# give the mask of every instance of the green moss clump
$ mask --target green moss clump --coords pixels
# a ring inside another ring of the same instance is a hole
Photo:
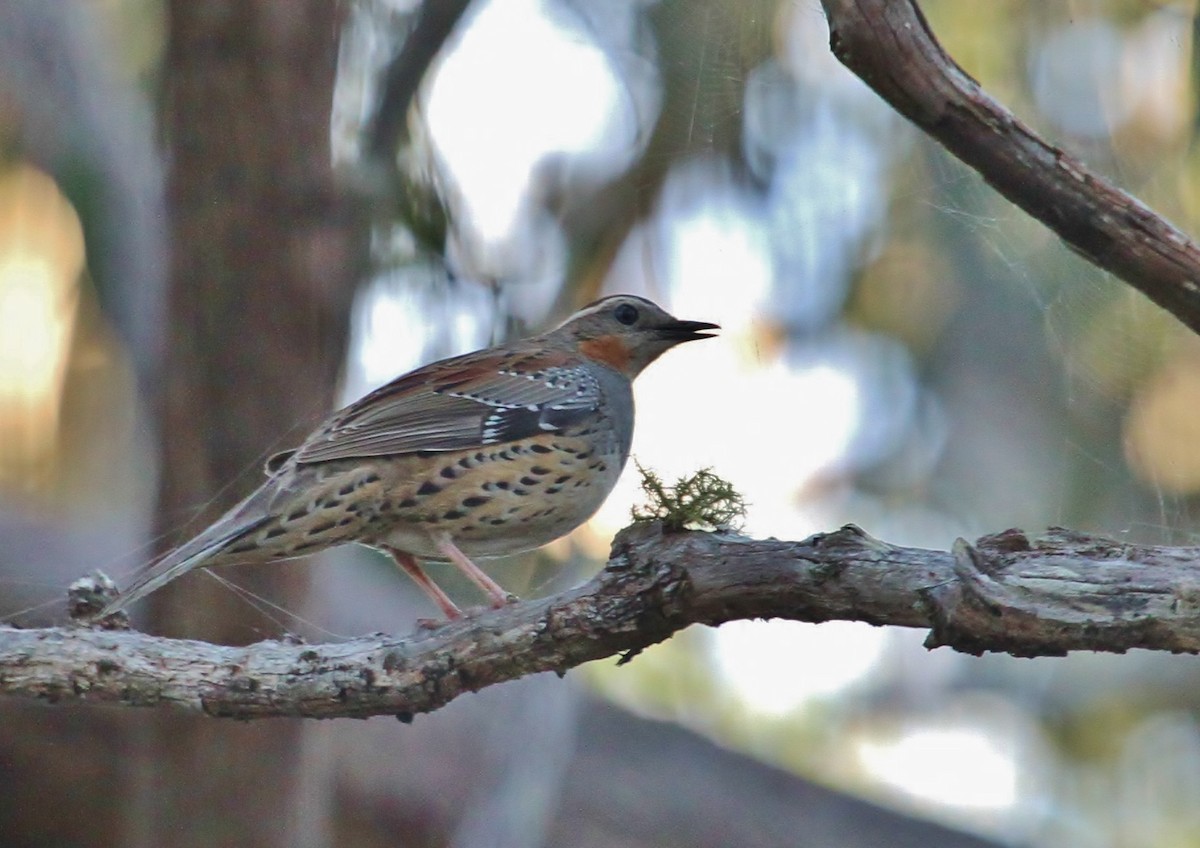
[[[671,532],[685,529],[728,530],[739,530],[747,512],[745,500],[732,484],[717,475],[709,468],[702,469],[691,475],[680,478],[674,485],[666,485],[659,475],[634,461],[641,476],[641,488],[648,502],[632,508],[632,519],[635,523],[660,521],[665,531]]]

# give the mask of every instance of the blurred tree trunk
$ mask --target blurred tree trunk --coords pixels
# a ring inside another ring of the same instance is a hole
[[[171,0],[169,12],[162,120],[171,168],[168,193],[173,232],[167,361],[164,375],[159,526],[167,542],[180,542],[179,525],[202,507],[199,523],[215,518],[253,485],[265,453],[284,444],[291,429],[310,426],[330,410],[346,344],[349,306],[361,254],[357,225],[337,197],[330,165],[330,115],[342,5],[330,0]],[[274,846],[325,845],[331,799],[323,757],[313,755],[318,731],[295,721],[243,726],[162,714],[149,726],[130,824],[137,844]],[[278,633],[279,627],[204,574],[176,583],[152,599],[155,632],[242,644]],[[302,608],[306,583],[303,568],[267,568],[230,574],[238,583],[290,609]]]

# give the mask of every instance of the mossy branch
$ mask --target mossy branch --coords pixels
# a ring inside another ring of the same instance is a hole
[[[631,516],[634,523],[659,522],[666,532],[676,532],[686,529],[725,531],[740,530],[745,518],[747,505],[743,497],[732,484],[717,475],[709,468],[702,469],[693,474],[679,478],[674,485],[667,485],[657,473],[634,461],[641,478],[640,485],[647,502],[632,508]]]
[[[726,533],[664,532],[656,522],[631,526],[617,536],[607,567],[585,585],[551,598],[526,601],[406,637],[370,636],[335,644],[310,645],[269,641],[239,648],[153,637],[135,632],[78,627],[25,630],[0,627],[0,693],[53,701],[70,700],[175,707],[216,716],[245,719],[274,716],[355,717],[390,714],[405,720],[439,708],[463,693],[541,671],[564,673],[583,662],[635,653],[692,624],[716,625],[734,619],[781,618],[813,622],[840,619],[929,629],[927,644],[974,653],[998,651],[1024,656],[1053,656],[1076,650],[1121,652],[1134,648],[1200,653],[1200,605],[1196,599],[1194,568],[1200,549],[1135,546],[1058,529],[1034,538],[1013,530],[941,551],[899,547],[874,539],[853,526],[802,541],[755,540]]]

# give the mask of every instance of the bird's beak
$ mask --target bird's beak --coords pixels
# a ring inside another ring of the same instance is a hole
[[[676,320],[660,326],[656,329],[657,334],[663,339],[678,343],[714,337],[704,331],[719,330],[720,326],[716,324],[705,322]]]

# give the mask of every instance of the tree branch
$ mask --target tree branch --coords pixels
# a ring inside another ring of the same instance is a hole
[[[940,47],[915,0],[821,0],[831,29],[831,47],[836,56],[890,105],[977,172],[1002,195],[1047,226],[1083,257],[1134,286],[1193,330],[1200,333],[1200,248],[1179,230],[1137,200],[1087,168],[1080,160],[1047,142],[990,96]]]
[[[853,525],[795,543],[698,532],[664,534],[657,525],[636,525],[617,535],[607,567],[587,584],[552,598],[522,602],[407,638],[372,636],[337,644],[313,645],[269,641],[240,648],[80,627],[27,630],[0,627],[0,693],[56,700],[73,699],[141,706],[169,705],[210,715],[245,719],[275,716],[360,717],[390,713],[404,719],[439,708],[463,693],[541,671],[564,672],[585,662],[624,653],[622,662],[686,626],[749,618],[783,618],[813,622],[840,619],[931,629],[926,646],[949,646],[968,653],[1005,652],[1021,656],[1061,655],[1073,650],[1124,652],[1131,648],[1200,652],[1200,573],[1195,567],[1198,549],[1128,545],[1056,528],[1033,540],[1014,530],[981,539],[973,546],[960,539],[951,552],[900,547],[874,539]]]

